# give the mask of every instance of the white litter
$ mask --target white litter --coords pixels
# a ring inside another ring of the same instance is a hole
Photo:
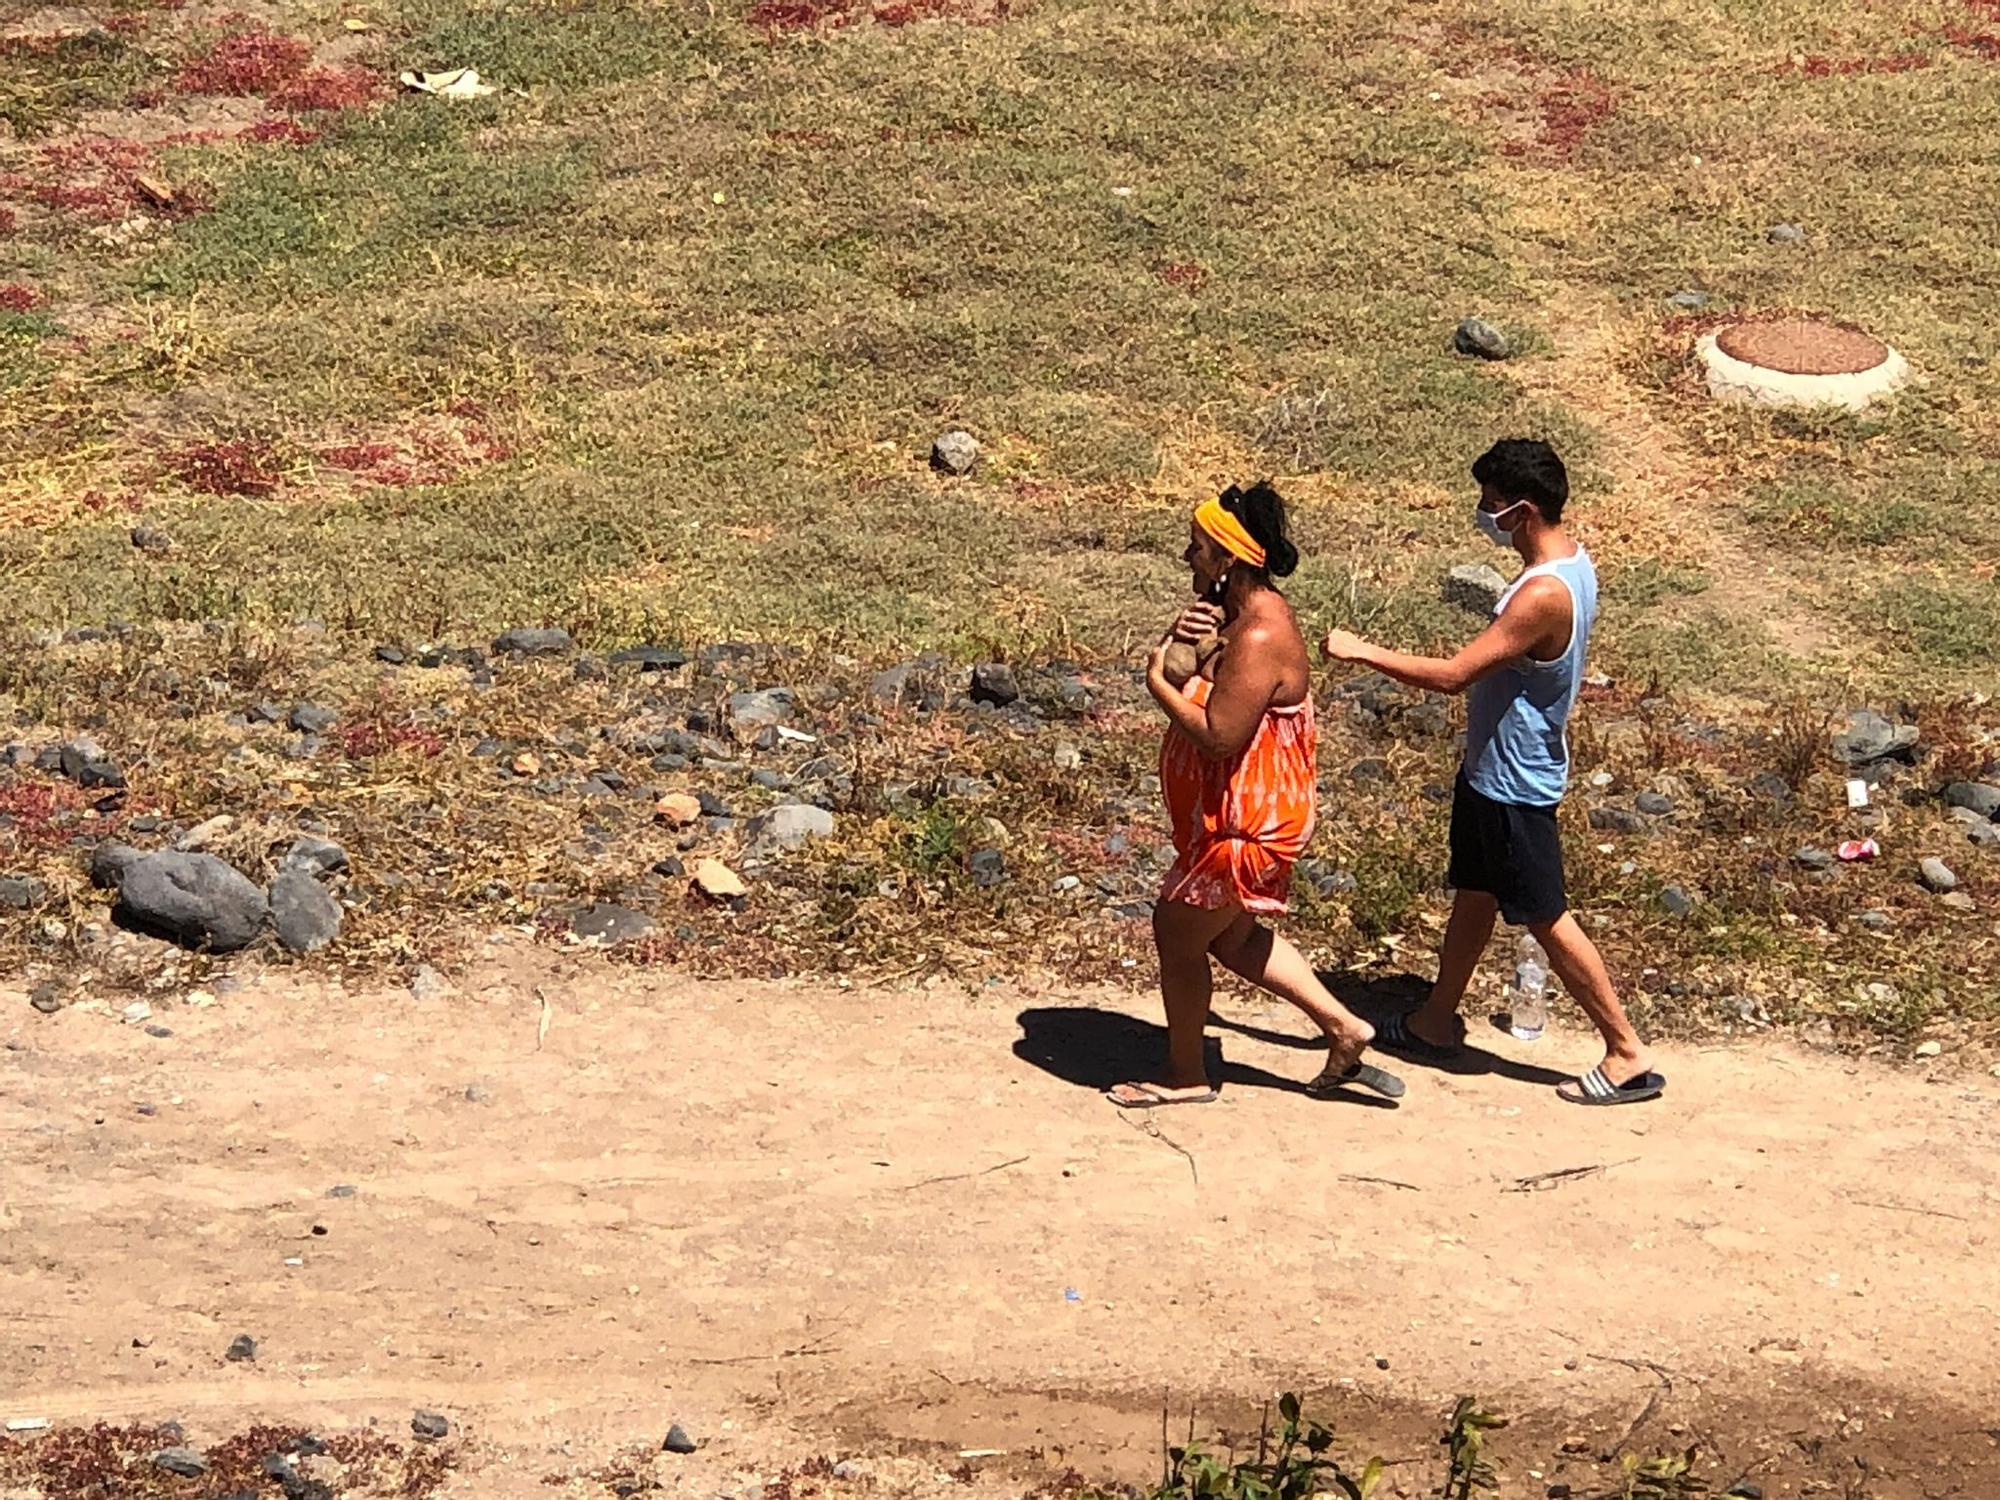
[[[1866,781],[1859,778],[1847,780],[1846,787],[1847,802],[1850,809],[1866,808],[1869,804],[1869,789]]]
[[[44,1417],[10,1418],[5,1425],[5,1430],[9,1433],[25,1433],[46,1430],[51,1426],[50,1419]]]
[[[449,99],[467,99],[484,97],[497,92],[496,87],[482,82],[475,69],[464,68],[436,73],[402,72],[398,80],[408,89]]]

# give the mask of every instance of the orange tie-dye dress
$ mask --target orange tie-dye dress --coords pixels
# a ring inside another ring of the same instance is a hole
[[[1227,760],[1208,760],[1177,728],[1169,727],[1161,752],[1160,773],[1177,856],[1166,877],[1159,899],[1213,911],[1235,904],[1252,913],[1286,913],[1292,869],[1310,841],[1316,820],[1316,726],[1311,698],[1297,705],[1267,709],[1247,746]],[[1213,684],[1197,676],[1182,691],[1197,704],[1205,706]]]

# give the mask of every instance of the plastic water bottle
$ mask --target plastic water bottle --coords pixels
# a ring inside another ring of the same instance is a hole
[[[1543,951],[1531,932],[1523,931],[1519,939],[1510,1018],[1510,1032],[1516,1040],[1529,1041],[1537,1039],[1543,1034],[1546,1022],[1546,993],[1549,975]]]

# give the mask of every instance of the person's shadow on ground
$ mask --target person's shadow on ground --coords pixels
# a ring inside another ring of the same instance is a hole
[[[1156,1077],[1165,1065],[1167,1036],[1165,1026],[1099,1007],[1078,1005],[1029,1008],[1017,1016],[1023,1034],[1012,1047],[1016,1056],[1063,1082],[1102,1093],[1117,1084]],[[1208,1039],[1208,1075],[1219,1088],[1237,1084],[1307,1095],[1306,1079],[1292,1079],[1221,1057],[1219,1041]],[[1309,1097],[1379,1108],[1395,1108],[1394,1101],[1344,1090]],[[1268,1034],[1285,1045],[1323,1051],[1320,1042]],[[1228,1024],[1211,1015],[1212,1024]],[[1245,1034],[1264,1036],[1241,1027]]]

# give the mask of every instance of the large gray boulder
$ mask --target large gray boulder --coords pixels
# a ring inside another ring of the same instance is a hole
[[[269,911],[263,890],[214,855],[165,850],[132,861],[123,872],[115,916],[133,929],[186,946],[220,953],[237,951],[251,945],[263,930]]]

